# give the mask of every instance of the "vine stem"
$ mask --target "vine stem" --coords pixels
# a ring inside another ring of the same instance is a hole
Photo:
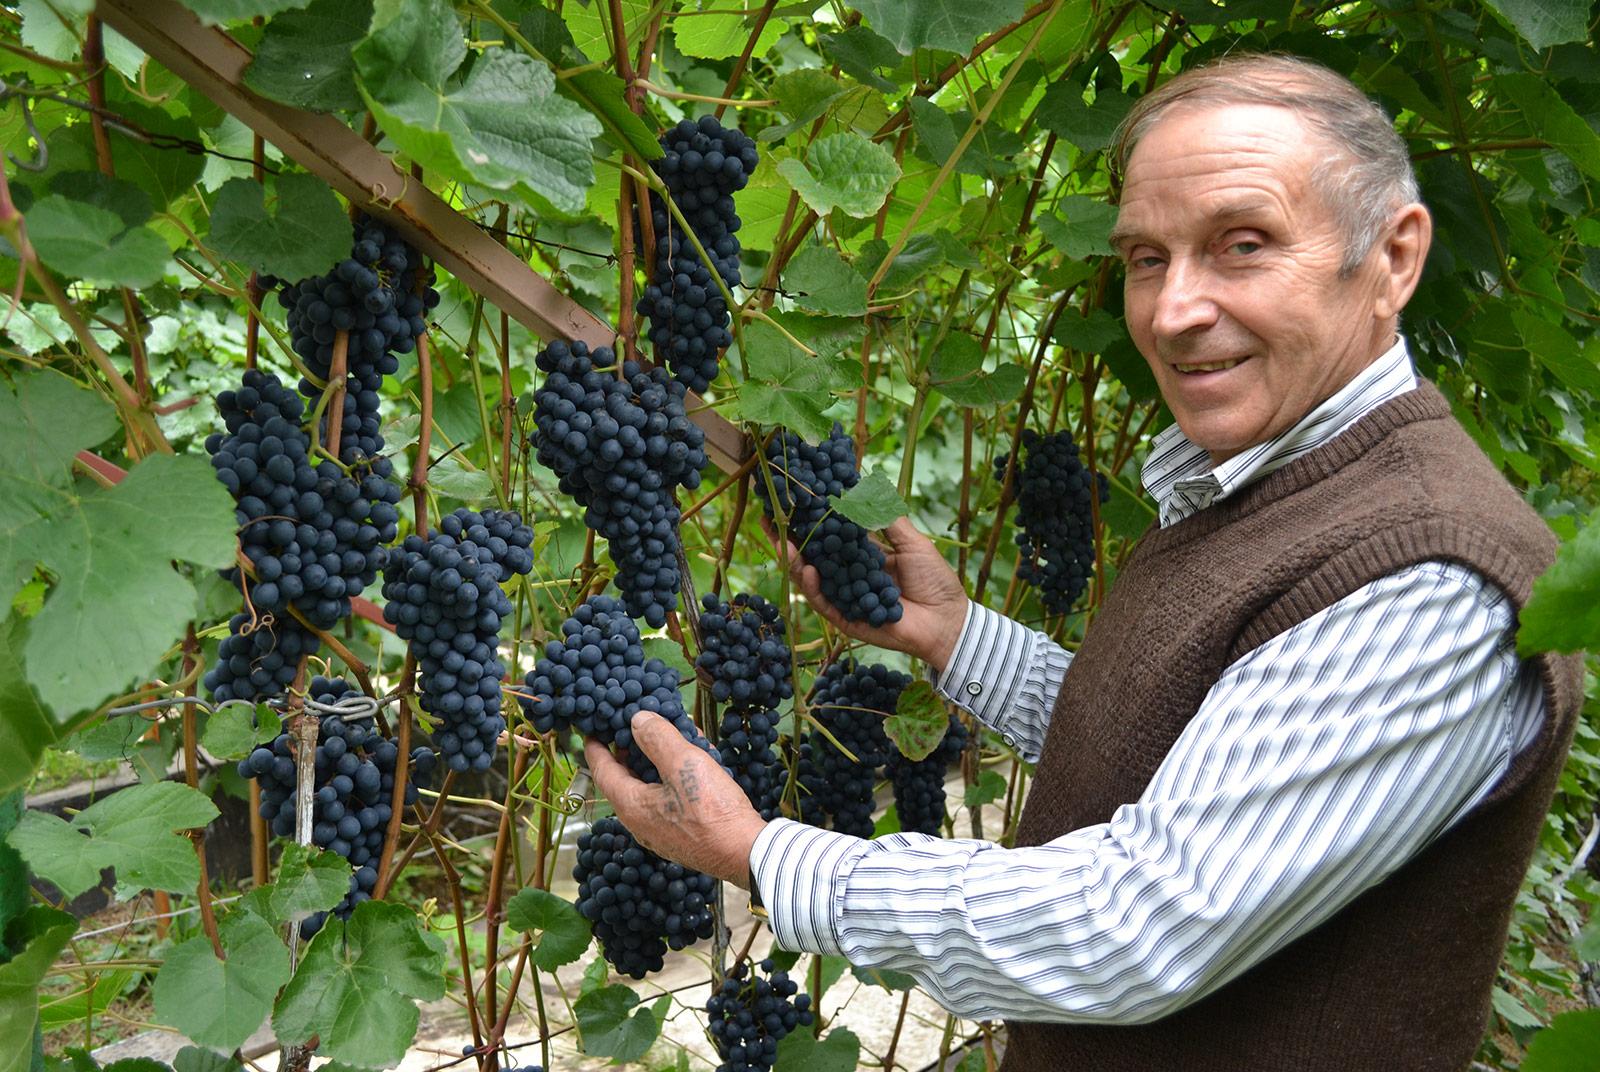
[[[756,17],[754,26],[727,80],[722,97],[731,102],[732,94],[736,91],[752,56],[754,49],[776,6],[777,0],[767,0]],[[713,113],[718,120],[722,118],[729,103],[719,103]]]
[[[484,1024],[472,979],[472,974],[465,925],[465,914],[458,872],[450,862],[436,835],[425,824],[421,832],[427,838],[444,872],[454,911],[460,960],[470,1022],[475,1047],[482,1049],[485,1037]],[[442,808],[444,797],[442,793],[438,807]],[[494,971],[491,965],[488,970]]]
[[[221,942],[211,896],[205,846],[205,827],[200,827],[189,832],[197,856],[199,871],[197,897],[203,928],[218,959],[225,960],[226,956]],[[187,703],[182,706],[182,727],[185,781],[191,789],[198,789],[198,750],[195,706]],[[183,647],[182,676],[187,679],[199,670],[199,647],[192,621],[187,626]]]
[[[397,714],[398,754],[391,799],[391,816],[387,826],[378,868],[379,880],[373,892],[374,899],[381,900],[385,898],[396,876],[394,861],[403,819],[405,786],[409,775],[410,741],[416,665],[415,657],[408,650],[403,666],[399,688],[401,694]]]
[[[514,829],[513,816],[516,804],[515,793],[525,775],[530,751],[512,741],[513,754],[504,807],[501,812],[490,866],[489,885],[485,907],[485,951],[486,955],[484,1008],[486,1021],[491,1024],[490,1046],[500,1042],[492,1026],[497,1023],[498,953],[499,929],[503,914],[503,899],[507,850]],[[498,1056],[491,1052],[488,1062],[491,1072],[497,1067]],[[508,1010],[514,996],[514,990],[507,994]]]

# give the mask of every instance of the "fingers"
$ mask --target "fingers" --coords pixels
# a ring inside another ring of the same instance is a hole
[[[604,797],[612,802],[614,807],[626,808],[642,785],[629,769],[613,756],[609,748],[592,737],[585,740],[585,755],[593,781]]]
[[[669,762],[682,747],[694,752],[699,752],[674,726],[658,713],[642,708],[631,717],[630,728],[634,742],[665,776],[665,772],[676,767]]]

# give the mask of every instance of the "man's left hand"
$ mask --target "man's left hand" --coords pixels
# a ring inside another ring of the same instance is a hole
[[[684,739],[668,721],[655,712],[642,710],[634,715],[630,725],[634,743],[656,766],[661,776],[661,784],[644,784],[604,746],[591,737],[584,748],[594,782],[611,803],[621,821],[639,842],[655,853],[747,889],[751,849],[765,824],[738,786],[710,755]]]

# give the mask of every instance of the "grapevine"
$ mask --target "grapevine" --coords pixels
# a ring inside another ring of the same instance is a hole
[[[1021,441],[1028,454],[1017,466],[1016,481],[1019,530],[1015,538],[1024,555],[1017,575],[1024,582],[1038,587],[1045,610],[1051,614],[1067,614],[1086,589],[1096,561],[1090,485],[1097,486],[1100,504],[1109,499],[1109,484],[1103,472],[1093,482],[1070,433],[1065,430],[1043,435],[1026,428]],[[1011,456],[1003,454],[994,459],[997,476],[1002,481]]]

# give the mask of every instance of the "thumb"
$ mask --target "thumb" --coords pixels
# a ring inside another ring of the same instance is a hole
[[[630,719],[630,731],[635,745],[661,770],[665,770],[675,752],[684,746],[693,749],[675,726],[659,713],[642,707]]]
[[[902,516],[894,521],[882,531],[896,551],[910,550],[926,541],[926,537],[913,525],[908,516]]]

